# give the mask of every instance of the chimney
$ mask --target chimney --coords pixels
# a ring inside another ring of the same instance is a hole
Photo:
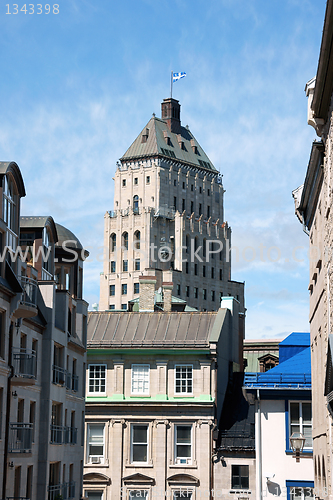
[[[169,130],[173,133],[180,134],[181,132],[180,110],[180,106],[179,101],[172,98],[164,99],[161,105],[161,115],[162,119],[167,123]]]
[[[139,312],[154,312],[155,287],[156,285],[156,276],[144,275],[146,276],[139,276],[140,289],[139,302]]]
[[[172,308],[172,299],[173,281],[172,272],[171,270],[169,271],[163,271],[163,280],[162,285],[163,293],[164,311],[167,312],[171,312]]]

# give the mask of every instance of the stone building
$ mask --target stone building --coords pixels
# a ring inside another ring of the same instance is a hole
[[[143,276],[147,292],[140,299],[140,312],[114,312],[110,311],[89,313],[88,328],[88,359],[86,413],[86,440],[84,474],[84,494],[88,499],[101,500],[143,498],[147,500],[154,498],[185,498],[194,500],[207,495],[213,486],[213,444],[212,433],[221,412],[228,380],[232,373],[241,369],[241,355],[243,314],[239,314],[239,304],[232,296],[222,299],[222,308],[215,312],[171,312],[171,294],[164,293],[164,298],[170,302],[160,310],[154,310],[154,295],[156,276]],[[164,281],[166,287],[172,288],[170,282]]]
[[[313,142],[304,184],[293,192],[295,203],[296,213],[303,226],[304,231],[309,235],[310,257],[309,289],[310,297],[310,323],[312,367],[313,439],[315,485],[318,498],[332,497],[332,451],[333,447],[332,436],[332,403],[333,399],[332,358],[331,352],[333,299],[333,264],[332,259],[333,237],[332,229],[333,223],[333,212],[332,208],[333,192],[333,135],[332,116],[333,106],[332,99],[333,77],[332,71],[333,63],[332,43],[333,39],[333,0],[328,0],[316,77],[308,82],[305,89],[308,100],[308,122],[315,130],[319,138]]]
[[[231,280],[230,250],[231,246],[231,230],[224,218],[223,185],[221,176],[188,128],[181,125],[180,116],[180,103],[169,97],[162,102],[162,118],[152,117],[118,163],[114,179],[114,210],[105,213],[104,247],[105,251],[103,271],[100,284],[100,310],[127,310],[128,302],[139,296],[140,290],[139,276],[147,269],[165,270],[173,268],[173,295],[187,301],[188,305],[202,311],[218,310],[222,296],[233,296],[239,301],[244,311],[244,283],[239,283]],[[162,285],[158,279],[157,289]]]
[[[83,449],[87,306],[82,297],[82,275],[84,252],[81,245],[72,233],[49,217],[20,217],[20,198],[25,195],[24,186],[20,171],[17,164],[1,162],[0,167],[0,192],[2,199],[0,206],[0,237],[2,258],[0,264],[0,474],[1,498],[48,499],[64,498],[78,500],[82,494]],[[73,260],[73,251],[77,252],[78,259]]]

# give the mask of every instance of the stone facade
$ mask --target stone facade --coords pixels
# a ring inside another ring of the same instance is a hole
[[[333,234],[332,188],[333,184],[333,132],[332,119],[333,113],[332,90],[333,79],[330,69],[333,63],[331,48],[333,28],[333,2],[328,0],[326,10],[321,48],[316,78],[309,81],[306,86],[306,93],[308,97],[308,123],[314,127],[320,140],[313,143],[304,185],[294,191],[296,213],[309,236],[310,250],[310,274],[309,281],[310,303],[310,323],[312,358],[313,445],[314,457],[315,485],[319,498],[332,498],[333,463],[332,458],[332,417],[329,411],[330,395],[333,388],[330,375],[332,359],[329,346],[329,339],[332,334],[333,290],[333,264],[332,260]]]
[[[81,257],[74,262],[64,262],[64,258],[73,259],[73,255],[62,249],[62,243],[69,240],[79,242],[70,231],[54,223],[52,217],[20,217],[20,199],[25,193],[20,171],[15,163],[0,163],[0,230],[1,250],[6,258],[0,262],[0,476],[1,498],[48,499],[65,498],[79,500],[82,494],[83,447],[86,344],[87,304],[82,298],[82,275],[83,263]],[[5,244],[15,250],[18,244],[26,255],[24,259],[12,257]],[[44,248],[45,259],[38,253]]]
[[[173,269],[173,294],[187,301],[188,305],[203,311],[217,310],[222,296],[235,296],[244,309],[244,284],[231,281],[231,264],[230,260],[231,230],[224,218],[224,190],[221,176],[187,128],[183,127],[169,115],[174,107],[179,117],[180,107],[178,101],[168,99],[162,103],[163,120],[153,117],[118,163],[114,179],[114,210],[105,214],[104,246],[105,250],[103,272],[101,276],[99,310],[127,309],[127,303],[140,294],[139,277],[145,269],[154,268],[164,270]],[[174,124],[178,132],[172,132]]]

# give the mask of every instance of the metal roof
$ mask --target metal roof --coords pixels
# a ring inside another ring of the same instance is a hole
[[[124,161],[154,156],[162,156],[179,161],[204,170],[216,173],[218,172],[189,129],[185,127],[181,127],[181,134],[176,134],[171,132],[166,122],[153,116],[134,141],[125,153],[120,160]],[[148,136],[146,142],[142,142],[142,136],[146,134],[148,128]],[[191,140],[197,147],[197,155],[192,149]],[[181,141],[184,145],[181,147]]]
[[[216,342],[216,332],[221,332],[225,315],[218,312],[150,312],[119,312],[105,311],[103,312],[88,312],[88,348],[108,347],[113,348],[119,347],[176,348],[209,348],[210,342]]]

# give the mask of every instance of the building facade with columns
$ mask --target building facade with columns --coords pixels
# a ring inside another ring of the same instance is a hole
[[[153,116],[117,164],[114,180],[114,209],[105,214],[104,246],[105,252],[100,284],[100,310],[128,310],[128,302],[139,296],[140,290],[139,276],[147,269],[167,270],[173,269],[173,295],[187,301],[188,305],[203,311],[218,310],[222,296],[235,296],[244,310],[244,284],[231,280],[231,230],[224,218],[224,189],[221,176],[188,128],[181,125],[180,116],[180,103],[170,97],[162,102],[162,119]],[[157,288],[162,285],[158,281]]]
[[[333,447],[332,427],[333,421],[333,372],[332,361],[333,339],[332,335],[333,313],[333,263],[332,259],[333,237],[332,229],[333,221],[333,157],[333,128],[332,124],[333,110],[332,90],[333,86],[333,0],[327,0],[322,39],[316,76],[307,83],[305,89],[308,100],[308,124],[314,128],[318,137],[312,144],[309,161],[303,185],[293,191],[296,214],[309,238],[309,296],[310,308],[309,315],[311,339],[313,434],[314,473],[316,494],[318,498],[333,498],[333,457],[332,453]]]
[[[233,371],[241,370],[242,316],[238,301],[231,297],[223,298],[221,310],[213,312],[186,311],[173,312],[171,294],[163,294],[170,303],[158,311],[154,298],[156,276],[143,277],[139,306],[139,312],[115,312],[109,311],[88,313],[88,358],[86,412],[86,440],[83,490],[86,498],[97,500],[143,498],[147,500],[160,497],[196,499],[208,495],[213,485],[213,444],[212,433],[220,415],[229,378]],[[170,290],[172,283],[165,280],[163,285]]]

